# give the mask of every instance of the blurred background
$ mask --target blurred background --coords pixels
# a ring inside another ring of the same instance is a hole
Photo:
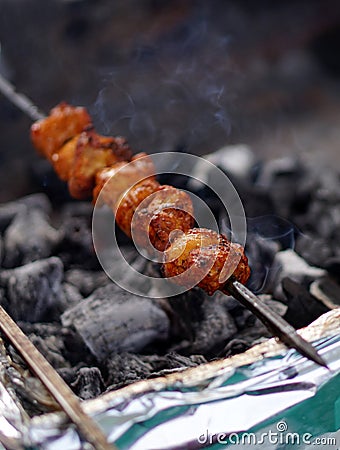
[[[340,167],[340,55],[340,2],[336,0],[319,0],[274,2],[266,0],[249,1],[157,0],[0,0],[0,72],[46,112],[62,100],[88,107],[98,131],[104,134],[120,134],[126,136],[134,149],[152,152],[175,150],[201,154],[210,153],[225,145],[236,143],[248,143],[259,158],[268,159],[280,156],[297,154],[317,165]],[[0,95],[0,201],[6,201],[39,189],[39,159],[30,143],[29,134],[30,120]]]

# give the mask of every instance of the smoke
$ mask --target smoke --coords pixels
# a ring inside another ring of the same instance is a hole
[[[295,237],[297,230],[295,226],[289,221],[276,215],[268,215],[264,216],[247,219],[248,230],[248,234],[252,236],[257,236],[266,241],[276,241],[280,246],[282,250],[289,249],[293,249],[295,245]]]
[[[147,33],[139,37],[129,58],[107,69],[102,81],[103,85],[95,101],[92,112],[101,129],[106,133],[123,134],[128,138],[132,146],[137,149],[144,149],[149,152],[174,150],[180,147],[197,154],[207,153],[226,143],[232,127],[229,112],[234,90],[228,88],[228,75],[232,70],[228,59],[230,40],[227,30],[218,30],[214,28],[207,14],[201,8],[196,14],[185,19],[172,29],[159,34],[156,39],[151,39]]]
[[[249,286],[254,292],[259,293],[266,289],[267,280],[270,278],[274,258],[279,250],[294,249],[296,237],[298,231],[294,225],[289,221],[273,214],[259,217],[247,219],[247,226],[248,230],[247,239],[247,254],[250,266],[252,267],[252,273],[249,282]]]
[[[105,87],[101,89],[94,104],[93,115],[99,123],[100,128],[107,134],[113,133],[117,121],[131,120],[135,114],[135,106],[132,98],[127,91],[119,87],[112,79]],[[117,110],[118,104],[121,109]],[[124,112],[122,116],[122,111]]]

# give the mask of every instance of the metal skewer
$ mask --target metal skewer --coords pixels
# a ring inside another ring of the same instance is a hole
[[[39,120],[44,118],[45,116],[39,109],[28,97],[21,93],[16,92],[16,88],[5,78],[0,74],[0,90],[4,96],[8,98],[9,100],[29,117],[34,121]]]
[[[299,353],[317,364],[328,368],[326,363],[311,344],[302,338],[291,325],[288,324],[285,320],[266,305],[248,289],[239,282],[229,279],[226,283],[226,288],[224,293],[231,294],[242,304],[256,315],[274,335],[280,339],[285,344],[289,347],[296,349]],[[33,103],[33,102],[24,95],[16,92],[15,87],[0,75],[0,91],[13,103],[18,107],[33,120],[38,120],[45,117]]]
[[[302,338],[291,325],[286,322],[282,317],[270,308],[247,288],[242,284],[231,279],[225,283],[226,288],[225,293],[229,293],[261,320],[268,329],[274,336],[278,337],[280,341],[289,347],[297,350],[302,355],[319,365],[328,368],[327,364],[324,360],[318,353],[311,343]]]

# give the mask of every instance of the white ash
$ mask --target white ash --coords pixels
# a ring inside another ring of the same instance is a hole
[[[47,259],[36,261],[17,268],[3,271],[0,274],[0,285],[3,289],[5,298],[3,304],[14,320],[18,320],[30,322],[36,322],[50,320],[55,320],[60,314],[69,304],[67,294],[71,297],[71,302],[79,301],[81,297],[73,289],[71,294],[70,288],[63,289],[62,281],[63,279],[63,265],[60,258],[52,257]]]
[[[279,300],[285,300],[285,296],[282,289],[281,283],[283,279],[287,277],[298,282],[306,282],[315,280],[315,279],[326,275],[326,270],[311,266],[291,249],[287,249],[276,254],[272,267],[269,274],[270,278],[269,284],[272,288],[274,297]]]
[[[318,237],[314,234],[301,234],[297,239],[295,249],[298,254],[302,257],[311,265],[322,267],[326,264],[332,256],[333,250],[331,242],[327,239]]]
[[[91,217],[75,216],[65,216],[59,228],[60,240],[55,250],[56,255],[64,262],[65,269],[76,268],[98,270],[101,268],[95,253],[92,237],[91,228]]]
[[[189,367],[196,367],[197,365],[207,363],[206,359],[200,355],[184,356],[174,352],[163,355],[137,355],[130,353],[123,353],[114,355],[106,361],[105,368],[107,375],[106,383],[108,386],[108,390],[116,389],[120,387],[124,386],[143,379],[166,375],[166,374],[183,370]]]
[[[224,294],[217,293],[213,298],[206,296],[200,308],[202,312],[202,316],[201,320],[193,324],[194,334],[194,339],[189,348],[191,353],[200,353],[204,355],[210,354],[219,347],[224,346],[226,342],[236,334],[237,328],[232,317],[228,311],[227,302],[228,300]]]
[[[80,302],[84,297],[80,292],[77,287],[72,284],[67,282],[63,282],[62,285],[63,296],[63,300],[60,301],[59,311],[60,315],[62,313],[68,308]]]
[[[308,285],[294,280],[290,278],[284,278],[282,281],[282,288],[286,298],[285,302],[288,307],[284,317],[285,320],[297,329],[307,326],[323,314],[329,311],[329,308],[323,303],[310,294]]]
[[[107,377],[106,383],[109,387],[109,390],[118,388],[149,377],[153,371],[153,366],[149,361],[145,361],[145,357],[131,353],[124,352],[115,354],[108,358],[105,364],[106,365]]]
[[[33,194],[22,197],[14,201],[5,203],[0,205],[0,231],[4,231],[11,222],[20,211],[27,209],[31,210],[34,209],[38,209],[42,211],[46,214],[50,214],[52,208],[50,202],[48,198],[45,194],[41,193],[36,193],[38,194]]]
[[[10,268],[50,256],[53,248],[59,240],[59,232],[49,224],[48,219],[45,212],[39,209],[30,209],[25,206],[15,217],[4,233],[4,250],[3,267]]]
[[[256,342],[260,342],[265,337],[271,337],[272,335],[260,320],[236,301],[232,296],[228,298],[229,307],[232,312],[233,317],[238,326],[238,330],[234,338],[227,343],[222,353],[227,356],[245,351]],[[268,294],[259,294],[258,298],[274,311],[282,317],[287,313],[288,306],[279,301],[278,301]],[[236,312],[237,310],[239,315],[235,315]]]
[[[63,328],[60,323],[30,323],[26,321],[19,321],[18,324],[23,331],[52,365],[55,369],[67,369],[71,370],[71,362],[68,356],[66,345],[67,340],[66,337],[69,333],[69,330]],[[73,347],[77,347],[74,339],[71,339]]]
[[[263,167],[257,180],[256,184],[263,187],[267,189],[271,189],[274,182],[275,178],[281,175],[293,174],[297,172],[302,173],[302,167],[300,162],[297,158],[288,156],[289,157],[285,157],[271,160],[265,163]]]
[[[330,309],[334,309],[340,307],[340,298],[339,285],[335,282],[329,277],[323,277],[316,280],[310,285],[310,292],[313,296],[319,300],[326,306]]]
[[[288,308],[287,305],[279,301],[268,294],[260,294],[259,293],[258,298],[280,316],[284,316],[286,313]]]
[[[215,152],[202,156],[202,158],[221,168],[223,170],[230,175],[240,179],[245,179],[250,176],[250,173],[255,162],[255,157],[250,148],[246,145],[238,144],[240,145],[226,146]],[[189,189],[200,189],[204,183],[209,185],[210,176],[213,176],[213,167],[207,164],[203,161],[199,161],[193,169],[192,176],[188,183]]]
[[[106,284],[111,283],[111,281],[108,277],[104,271],[96,271],[77,269],[69,269],[65,274],[65,281],[71,285],[76,287],[79,291],[84,297],[88,297],[96,288],[102,287]]]
[[[102,376],[100,370],[96,367],[82,367],[77,371],[76,378],[70,385],[70,386],[77,396],[83,400],[88,400],[94,398],[98,396],[102,393],[104,388],[104,384]]]

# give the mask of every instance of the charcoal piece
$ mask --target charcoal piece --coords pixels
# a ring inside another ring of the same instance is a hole
[[[30,322],[34,322],[49,321],[49,310],[54,307],[58,308],[60,303],[64,301],[63,293],[61,286],[63,275],[63,266],[61,260],[55,257],[33,262],[15,269],[6,270],[0,273],[0,284],[4,290],[5,294],[8,312],[16,321],[20,320]]]
[[[94,290],[107,284],[112,282],[108,277],[104,271],[93,271],[78,269],[69,269],[65,274],[65,280],[71,285],[75,286],[84,297],[88,297]]]
[[[327,170],[319,173],[319,186],[314,192],[312,201],[305,217],[305,222],[307,227],[321,237],[327,239],[333,239],[339,230],[340,220],[340,182],[338,174],[334,171]]]
[[[19,325],[24,332],[38,349],[41,352],[54,368],[59,368],[68,367],[69,365],[64,356],[64,345],[62,337],[61,325],[55,324],[50,324],[38,323],[32,324],[25,322],[19,322]]]
[[[247,341],[241,339],[235,338],[228,342],[224,349],[221,353],[224,357],[227,357],[242,353],[246,351],[250,346],[250,344],[246,342]]]
[[[310,293],[316,298],[322,302],[326,307],[330,309],[334,309],[340,307],[340,285],[328,277],[324,277],[314,281],[310,286]]]
[[[340,254],[337,256],[335,256],[328,259],[325,263],[324,267],[327,271],[333,278],[339,282],[340,282]]]
[[[142,356],[129,353],[123,353],[119,354],[112,354],[106,363],[106,370],[107,374],[106,385],[109,386],[109,390],[115,389],[149,377],[153,371],[153,365],[147,361],[144,361]]]
[[[217,293],[212,298],[207,296],[206,297],[202,305],[202,310],[203,316],[201,320],[193,324],[194,330],[194,339],[190,347],[190,353],[199,353],[205,355],[211,355],[217,349],[222,348],[229,339],[234,336],[237,330],[235,323],[229,312],[226,304],[228,300],[223,294]]]
[[[15,217],[4,233],[4,252],[3,267],[10,268],[50,256],[53,248],[56,244],[59,238],[59,234],[48,222],[45,212],[39,209],[32,209],[24,208]]]
[[[60,317],[63,312],[67,309],[81,301],[83,298],[77,289],[77,288],[67,283],[62,283],[55,301],[46,306],[46,310],[44,316],[44,320],[51,322],[60,322]]]
[[[237,186],[237,190],[240,197],[247,217],[257,217],[272,214],[275,212],[274,204],[270,196],[268,191],[260,186],[250,184],[248,185],[244,184]]]
[[[63,313],[65,309],[70,307],[80,302],[83,298],[79,291],[75,286],[71,284],[66,282],[67,283],[63,282],[62,287],[64,294],[65,299],[63,311]]]
[[[267,190],[273,203],[275,213],[283,217],[289,217],[294,203],[296,199],[296,194],[301,178],[305,172],[304,168],[296,158],[292,157],[285,157],[283,158],[271,160],[265,163],[258,177],[257,185]]]
[[[249,180],[252,170],[256,162],[255,156],[253,152],[250,147],[244,144],[240,144],[238,145],[234,145],[226,146],[211,154],[207,156],[207,160],[211,162],[219,167],[234,178],[239,179],[237,178]]]
[[[0,207],[0,232],[3,232],[8,226],[12,221],[17,214],[23,210],[27,208],[23,205],[15,202],[8,202],[10,203],[1,204]]]
[[[298,181],[295,186],[295,198],[293,199],[291,212],[292,218],[294,215],[294,222],[299,228],[299,219],[302,219],[302,223],[307,224],[304,221],[306,214],[310,207],[310,205],[315,193],[319,186],[319,175],[312,167],[305,166]]]
[[[263,164],[262,168],[256,183],[268,189],[272,188],[273,184],[278,177],[283,176],[295,175],[296,174],[301,176],[304,172],[304,168],[301,164],[297,158],[288,156],[281,158],[273,159],[268,161]]]
[[[320,236],[326,239],[333,239],[334,235],[336,236],[340,225],[340,209],[339,205],[327,205],[329,206],[323,210],[321,215],[317,216],[318,217],[316,230]]]
[[[171,352],[163,356],[154,355],[148,356],[150,355],[142,356],[141,358],[152,365],[153,371],[149,378],[152,377],[163,376],[173,372],[185,370],[186,368],[195,367],[199,365],[207,362],[203,355],[191,355],[187,356],[181,355],[175,352]]]
[[[63,221],[61,227],[60,226],[61,238],[59,244],[56,249],[56,253],[63,262],[66,269],[74,268],[78,268],[96,270],[100,270],[101,268],[97,259],[93,245],[91,227],[91,221],[89,218],[79,217],[66,217]]]
[[[271,287],[274,297],[279,300],[285,300],[285,295],[282,289],[281,282],[284,278],[288,277],[300,283],[307,283],[315,280],[316,278],[324,276],[326,274],[325,270],[308,265],[305,261],[292,250],[288,249],[277,253],[274,260],[272,269],[271,269],[269,274],[270,278],[269,283]]]
[[[58,373],[68,385],[72,385],[70,384],[75,381],[77,371],[78,369],[74,367],[62,367],[60,368],[56,368],[56,370]]]
[[[19,198],[14,202],[12,202],[17,204],[24,205],[29,209],[38,209],[44,212],[48,215],[51,213],[52,209],[51,203],[48,197],[43,193],[34,193],[36,194],[32,194]]]
[[[333,253],[332,243],[329,240],[320,238],[318,236],[311,234],[301,234],[297,239],[296,244],[295,251],[306,260],[308,264],[324,268],[327,262]]]
[[[197,365],[206,363],[208,361],[201,355],[194,355],[186,356],[180,355],[175,352],[172,352],[163,356],[154,354],[152,355],[137,355],[129,353],[115,354],[107,361],[105,370],[107,374],[106,384],[109,390],[116,389],[134,382],[155,377],[162,376],[191,367],[196,367]]]
[[[68,218],[73,217],[81,217],[92,220],[91,219],[93,212],[93,204],[90,203],[92,202],[88,202],[76,201],[78,202],[74,202],[66,203],[63,207],[61,213],[61,219],[62,221]]]
[[[167,316],[157,303],[147,298],[139,297],[122,290],[112,283],[95,291],[92,295],[64,313],[62,319],[63,326],[73,326],[81,336],[93,355],[101,361],[114,353],[127,352],[137,352],[143,349],[153,342],[166,339],[169,331],[169,320]]]
[[[18,213],[24,210],[38,209],[48,215],[51,211],[51,205],[46,195],[41,193],[36,193],[38,194],[33,194],[23,197],[11,202],[5,203],[0,205],[0,232],[3,232],[8,226]]]
[[[59,348],[56,344],[56,340],[52,337],[43,338],[40,336],[34,334],[28,335],[28,337],[40,352],[41,352],[54,368],[59,368],[67,366],[67,363],[65,359],[62,355]]]
[[[61,314],[67,309],[78,303],[83,300],[83,296],[81,295],[76,287],[70,284],[66,283],[62,283],[59,294],[57,302],[53,302],[48,308],[46,314],[46,318],[50,323],[55,321],[59,323]]]
[[[329,310],[326,306],[311,295],[306,287],[290,278],[284,278],[282,281],[282,287],[287,299],[287,304],[288,308],[286,314],[282,317],[294,327],[297,328],[305,327]]]
[[[63,327],[61,330],[61,334],[63,342],[64,348],[64,352],[65,358],[69,361],[72,366],[78,366],[78,367],[86,365],[90,366],[95,364],[95,359],[89,351],[82,338],[74,329],[67,327]]]
[[[197,190],[201,188],[206,184],[211,186],[211,179],[216,173],[214,166],[217,166],[236,179],[245,179],[249,178],[252,169],[255,163],[255,155],[247,145],[233,145],[231,146],[226,146],[210,154],[203,156],[204,160],[208,161],[213,164],[210,165],[201,160],[196,163],[193,169],[192,176],[188,183],[189,189]]]
[[[172,347],[172,349],[186,354],[191,353],[199,353],[205,356],[212,353],[218,348],[223,347],[228,339],[236,333],[237,329],[235,323],[228,310],[228,297],[220,293],[215,294],[212,298],[203,291],[198,289],[194,289],[169,299],[173,314],[172,321],[172,332],[177,341],[181,340]]]
[[[251,270],[251,276],[247,283],[247,285],[251,290],[255,292],[259,291],[266,292],[266,284],[269,271],[273,263],[276,253],[281,249],[277,241],[266,239],[253,233],[248,233],[246,248],[246,252]]]
[[[171,334],[174,341],[184,340],[190,342],[194,341],[194,323],[203,320],[203,314],[202,305],[205,299],[206,294],[200,288],[194,288],[179,295],[171,297],[168,300],[170,309],[171,325]]]
[[[75,381],[71,383],[71,387],[76,395],[82,399],[86,400],[97,397],[99,395],[103,392],[104,384],[100,370],[96,367],[82,367],[77,372]]]
[[[315,198],[325,203],[336,205],[340,203],[340,181],[339,174],[336,170],[331,170],[327,169],[321,171],[318,175],[319,182],[320,186],[315,192]]]
[[[3,246],[4,246],[3,240],[1,236],[0,234],[0,269],[2,265],[2,262],[4,254]]]
[[[226,306],[233,319],[238,330],[242,330],[247,324],[250,316],[253,316],[251,312],[247,309],[238,301],[229,295],[227,298],[227,304]]]
[[[237,334],[236,338],[247,344],[249,346],[256,345],[254,344],[261,342],[265,338],[272,337],[272,334],[262,322],[254,315],[250,312],[246,310],[245,317],[245,321],[242,328],[240,328]],[[281,302],[273,299],[271,295],[261,294],[257,297],[263,302],[270,308],[279,315],[282,316],[287,312],[287,306]]]
[[[246,343],[250,347],[257,344],[262,342],[268,338],[272,337],[272,335],[269,331],[259,319],[252,315],[248,317],[247,323],[244,329],[240,330],[237,334],[237,338]]]
[[[7,310],[8,308],[8,301],[7,301],[5,293],[5,289],[0,285],[0,304],[3,308]]]

